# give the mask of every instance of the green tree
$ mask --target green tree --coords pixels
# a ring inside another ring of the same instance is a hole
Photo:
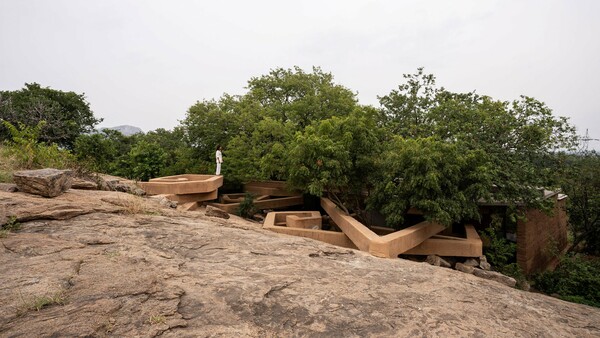
[[[76,138],[81,134],[91,132],[102,119],[96,119],[90,109],[89,104],[86,100],[84,94],[77,94],[73,92],[66,92],[42,87],[36,83],[26,85],[23,89],[15,91],[0,91],[0,118],[13,124],[22,123],[27,126],[34,127],[41,121],[47,121],[39,135],[39,140],[48,144],[55,143],[60,146],[72,149]],[[0,128],[0,139],[8,139],[9,135],[6,128]]]
[[[397,228],[403,226],[404,216],[410,207],[414,207],[422,210],[427,220],[434,220],[447,225],[467,219],[479,219],[478,204],[479,199],[487,197],[492,183],[492,177],[488,162],[484,152],[480,150],[471,150],[460,143],[445,142],[430,138],[407,139],[397,136],[388,146],[382,157],[381,170],[373,194],[369,200],[370,208],[381,211],[386,217],[388,224]]]
[[[600,255],[600,155],[594,151],[586,151],[578,154],[573,154],[568,157],[566,165],[565,178],[563,185],[563,191],[569,196],[568,203],[568,211],[570,228],[573,234],[573,240],[569,252],[577,249],[592,254]]]
[[[152,178],[158,177],[160,172],[164,169],[165,161],[165,154],[163,150],[158,144],[148,142],[143,140],[134,145],[129,153],[128,159],[129,165],[129,173],[128,177],[138,180],[147,181]]]
[[[302,190],[313,195],[320,196],[326,193],[343,208],[350,209],[359,213],[363,210],[362,204],[363,195],[371,186],[369,178],[373,176],[376,161],[381,151],[380,142],[383,137],[381,129],[377,127],[375,114],[374,110],[367,108],[357,108],[349,115],[340,117],[336,116],[317,122],[305,128],[304,132],[298,132],[290,146],[287,165],[290,172],[288,181],[292,187]]]
[[[313,67],[312,72],[308,73],[298,67],[291,69],[278,68],[271,70],[269,74],[253,78],[248,83],[248,97],[258,102],[262,109],[262,114],[284,123],[291,122],[297,130],[301,130],[313,122],[329,118],[333,116],[341,116],[348,115],[357,104],[355,94],[343,86],[334,83],[332,74],[324,72],[319,67]]]
[[[110,139],[106,133],[102,132],[101,133],[89,134],[83,134],[78,137],[75,142],[74,151],[76,158],[90,169],[96,172],[98,172],[110,174],[114,162],[118,155],[116,144]]]
[[[424,74],[423,68],[418,68],[417,74],[405,74],[402,76],[406,79],[406,83],[399,85],[397,90],[393,90],[387,95],[378,98],[382,108],[381,120],[390,129],[392,133],[406,138],[411,137],[423,137],[432,136],[433,131],[431,127],[432,121],[429,115],[431,111],[436,105],[436,96],[439,91],[435,86],[435,77],[430,74]]]
[[[199,160],[194,156],[194,152],[192,148],[188,146],[185,136],[185,130],[181,127],[177,127],[172,130],[167,130],[160,128],[149,132],[138,138],[150,143],[156,143],[165,153],[165,161],[164,166],[160,173],[160,176],[167,176],[188,173],[197,173],[199,166]]]
[[[568,122],[566,118],[553,116],[551,110],[543,103],[532,98],[524,96],[512,102],[499,101],[473,93],[453,93],[435,86],[435,78],[431,75],[424,75],[421,68],[416,74],[404,76],[409,80],[396,90],[380,98],[382,109],[381,119],[394,134],[406,137],[419,138],[434,136],[439,140],[449,143],[460,142],[463,148],[484,151],[492,169],[492,184],[489,188],[492,199],[508,202],[513,206],[522,203],[536,207],[544,206],[540,196],[539,189],[548,185],[552,180],[553,173],[544,163],[546,157],[559,149],[569,149],[575,145],[576,139],[574,129]]]
[[[224,167],[224,174],[232,176],[234,180],[238,181],[259,180],[285,180],[287,177],[287,168],[286,163],[288,147],[293,135],[294,129],[290,122],[286,123],[267,117],[256,123],[253,131],[249,134],[242,133],[232,139],[225,151],[227,158]]]

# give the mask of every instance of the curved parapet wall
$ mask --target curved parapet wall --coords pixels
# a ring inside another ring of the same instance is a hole
[[[141,182],[139,183],[143,190],[145,190],[148,195],[169,194],[181,195],[186,194],[194,194],[209,193],[215,191],[223,185],[223,176],[217,175],[207,175],[186,174],[182,175],[179,175],[163,177],[152,179],[148,182]]]

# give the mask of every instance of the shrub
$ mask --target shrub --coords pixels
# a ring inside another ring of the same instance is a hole
[[[485,229],[481,235],[484,242],[489,244],[485,249],[485,254],[490,264],[499,271],[502,271],[507,265],[516,255],[516,244],[509,241],[499,235],[499,228],[500,230],[502,219],[497,215],[493,215],[492,221],[489,227]]]
[[[559,265],[554,271],[548,271],[535,276],[534,280],[536,289],[548,294],[558,294],[560,298],[568,301],[600,307],[600,260],[587,258],[580,255],[566,255],[561,257]]]
[[[254,200],[254,196],[250,193],[246,193],[245,196],[244,200],[240,202],[239,208],[238,210],[239,216],[246,218],[249,218],[253,216],[256,211],[256,208],[253,201]]]
[[[8,129],[11,135],[12,139],[6,143],[2,150],[2,155],[8,159],[0,169],[4,173],[0,176],[12,175],[13,171],[24,169],[35,169],[49,167],[61,169],[66,168],[73,167],[75,163],[75,157],[67,150],[59,148],[56,144],[46,144],[38,141],[38,136],[45,123],[44,121],[39,122],[35,127],[30,127],[23,124],[19,123],[17,127],[4,120],[3,125]]]

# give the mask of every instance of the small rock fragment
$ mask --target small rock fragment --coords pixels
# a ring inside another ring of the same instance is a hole
[[[473,258],[468,258],[463,264],[468,266],[475,267],[479,266],[480,263],[475,259]]]
[[[226,212],[222,210],[215,207],[209,205],[206,208],[205,216],[217,217],[227,219],[231,218],[230,217],[230,215]]]
[[[426,262],[432,265],[450,268],[451,266],[451,264],[442,258],[436,255],[428,255]]]
[[[472,266],[466,265],[462,263],[456,263],[455,268],[457,270],[465,273],[472,274],[475,268]]]

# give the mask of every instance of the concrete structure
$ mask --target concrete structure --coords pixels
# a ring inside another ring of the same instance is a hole
[[[303,205],[303,196],[299,195],[301,196],[297,196],[274,198],[263,199],[253,202],[254,206],[258,209],[278,209],[293,206],[298,206]],[[208,205],[211,205],[227,212],[233,214],[237,213],[240,205],[240,203],[211,203]]]
[[[534,209],[525,210],[525,219],[517,220],[517,263],[526,274],[530,274],[543,271],[549,267],[553,267],[558,263],[556,255],[567,249],[568,244],[567,235],[568,220],[566,210],[566,195],[562,195],[557,192],[547,197],[553,200],[554,206],[552,213],[550,214]]]
[[[297,192],[293,192],[288,190],[285,181],[264,181],[260,182],[249,182],[244,185],[244,192],[248,192],[252,193],[256,195],[266,195],[274,197],[287,197],[296,195],[300,194]]]
[[[224,194],[221,198],[221,203],[211,203],[211,205],[232,214],[237,213],[241,202],[245,199],[246,193],[253,194],[253,203],[256,208],[261,210],[268,209],[279,209],[294,206],[301,206],[304,202],[303,196],[296,192],[291,192],[286,189],[286,182],[280,181],[265,181],[263,182],[251,182],[244,184],[244,193],[228,194]]]
[[[289,221],[310,219],[309,223],[316,224],[321,222],[315,219],[321,219],[321,214],[317,211],[310,211],[306,212],[300,211],[287,211],[285,212],[272,212],[268,213],[263,224],[263,228],[271,231],[283,234],[309,238],[338,246],[355,249],[357,248],[350,239],[345,234],[341,232],[318,230],[295,227],[291,227],[286,224]]]
[[[346,214],[327,198],[321,198],[321,205],[342,232],[320,230],[322,217],[318,211],[309,211],[271,212],[266,217],[263,228],[280,233],[315,239],[335,245],[351,248],[356,248],[362,251],[368,252],[375,256],[390,258],[396,257],[400,254],[428,255],[433,254],[448,256],[478,257],[482,255],[482,243],[473,226],[466,226],[466,238],[436,235],[447,228],[439,223],[422,222],[414,226],[398,231],[393,231],[393,229],[379,228],[370,229],[352,217]]]
[[[196,210],[199,206],[199,202],[214,200],[218,198],[218,188],[222,186],[223,182],[223,177],[214,175],[202,175],[187,174],[181,175],[163,177],[152,179],[148,182],[141,182],[139,183],[143,190],[149,195],[163,195],[170,200],[178,202],[178,209],[188,211]]]
[[[223,185],[223,176],[209,175],[183,174],[185,175],[181,175],[162,177],[152,179],[148,182],[139,182],[140,186],[145,190],[148,195],[154,195],[163,194],[172,195],[208,193],[215,191]]]
[[[413,249],[432,236],[444,230],[446,227],[438,223],[430,222],[422,222],[411,227],[382,236],[377,235],[376,233],[352,217],[346,214],[336,206],[333,202],[326,198],[321,198],[321,206],[336,224],[350,239],[361,251],[369,252],[375,256],[392,258]]]
[[[434,254],[440,256],[473,257],[478,257],[482,255],[482,241],[474,227],[471,225],[465,225],[466,238],[457,237],[453,236],[435,235],[427,239],[417,246],[403,253],[405,254],[410,255],[429,255]]]

